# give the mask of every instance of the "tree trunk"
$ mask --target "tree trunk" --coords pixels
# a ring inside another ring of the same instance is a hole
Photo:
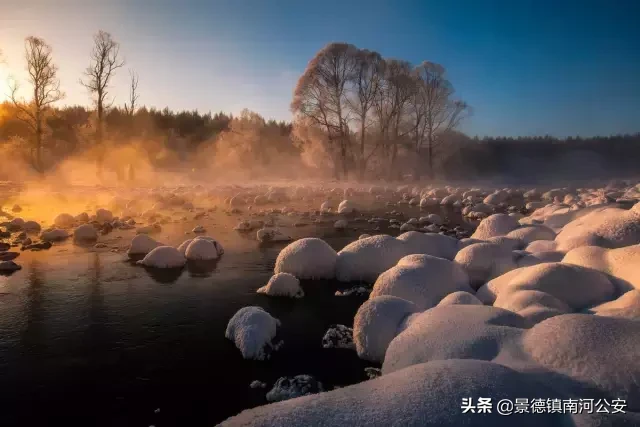
[[[97,107],[97,113],[96,136],[97,157],[96,166],[96,173],[98,178],[102,180],[104,159],[103,146],[103,109],[102,100],[103,98],[102,91],[98,91],[97,100],[98,98]]]
[[[36,139],[35,166],[37,171],[41,174],[45,173],[44,172],[42,157],[42,127],[40,111],[36,111]]]
[[[361,117],[360,140],[360,155],[359,176],[359,180],[362,181],[364,180],[366,166],[365,151],[365,123],[366,117]]]
[[[429,178],[432,179],[434,178],[433,161],[433,142],[430,137],[428,149],[428,166],[429,164],[428,170]]]

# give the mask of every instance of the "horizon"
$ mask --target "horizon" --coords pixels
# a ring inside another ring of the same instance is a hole
[[[31,34],[42,38],[52,46],[54,62],[60,67],[61,88],[68,96],[56,106],[92,105],[88,94],[78,81],[88,64],[93,34],[101,29],[113,34],[127,63],[113,79],[114,106],[121,106],[127,97],[129,68],[140,75],[140,105],[160,110],[238,113],[246,107],[268,119],[292,121],[289,105],[295,83],[317,51],[331,41],[342,41],[380,52],[384,57],[405,59],[415,64],[425,59],[444,65],[459,97],[471,105],[474,114],[458,129],[470,136],[507,137],[551,135],[558,138],[637,134],[640,104],[640,30],[632,24],[640,5],[622,0],[613,9],[601,1],[571,2],[551,6],[554,2],[521,2],[517,5],[495,0],[488,6],[471,2],[449,7],[433,3],[404,1],[401,5],[376,2],[363,11],[353,3],[340,5],[341,16],[331,16],[332,7],[316,10],[284,0],[277,6],[248,1],[241,5],[226,1],[208,3],[188,1],[179,6],[158,1],[152,14],[141,2],[113,2],[106,4],[65,0],[55,6],[45,1],[10,1],[0,19],[0,41],[5,63],[0,75],[4,88],[0,92],[0,101],[6,100],[6,79],[10,73],[23,81],[23,39]]]

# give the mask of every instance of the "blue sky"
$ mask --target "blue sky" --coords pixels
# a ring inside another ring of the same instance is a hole
[[[328,42],[343,41],[380,52],[383,56],[405,59],[415,63],[426,60],[443,64],[460,97],[472,105],[474,113],[462,129],[472,135],[592,135],[640,131],[640,0],[580,1],[517,0],[397,1],[314,1],[222,0],[198,1],[134,0],[124,1],[62,0],[0,0],[0,47],[5,53],[5,63],[0,79],[10,73],[21,78],[23,39],[30,34],[43,37],[53,46],[68,104],[89,104],[89,98],[78,80],[87,64],[92,34],[100,28],[110,32],[121,44],[128,68],[136,69],[140,77],[140,101],[150,107],[238,112],[246,106],[269,118],[290,119],[288,108],[294,84],[315,52]],[[128,76],[126,68],[113,80],[116,105],[125,102]]]

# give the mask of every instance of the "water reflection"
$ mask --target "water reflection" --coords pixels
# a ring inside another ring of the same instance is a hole
[[[178,268],[157,268],[143,267],[150,277],[157,282],[163,284],[169,284],[173,283],[179,279],[182,274],[184,269],[182,267]]]
[[[218,259],[214,260],[202,261],[187,261],[187,269],[189,273],[190,277],[211,277],[212,273],[216,271],[218,264]]]
[[[44,328],[45,324],[45,318],[43,309],[45,289],[45,278],[43,273],[44,269],[39,261],[33,260],[27,266],[27,281],[25,310],[26,318],[25,327],[21,335],[21,347],[24,351],[26,357],[36,357],[45,351],[46,347],[45,332]]]

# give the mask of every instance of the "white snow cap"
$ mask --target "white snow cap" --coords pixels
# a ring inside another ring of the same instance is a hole
[[[145,255],[155,248],[163,245],[145,234],[141,234],[135,236],[132,240],[130,247],[128,251],[128,255]]]
[[[418,307],[411,302],[394,296],[381,296],[370,299],[362,304],[355,315],[353,333],[354,341],[359,358],[377,362],[383,361],[388,345],[400,331],[403,323],[408,316],[419,311]]]
[[[257,292],[271,296],[279,296],[296,298],[300,298],[304,296],[304,293],[300,285],[300,281],[294,276],[288,273],[277,273],[272,276],[266,285],[258,289]]]
[[[455,291],[474,292],[469,285],[469,278],[462,268],[452,261],[427,255],[410,255],[401,259],[396,266],[382,273],[375,282],[370,298],[385,295],[395,296],[410,301],[416,305],[420,311],[433,307],[439,303],[442,298]]]
[[[350,201],[348,200],[344,200],[339,204],[338,209],[338,213],[342,214],[345,213],[351,213],[356,210],[355,209],[355,205]]]
[[[396,238],[405,243],[407,254],[424,254],[452,260],[455,256],[460,246],[459,241],[452,237],[435,233],[423,233],[412,231],[403,233]]]
[[[519,227],[518,220],[505,214],[494,214],[482,220],[471,238],[475,238],[483,240],[498,236],[503,236]]]
[[[273,347],[271,343],[276,334],[280,322],[260,307],[253,306],[249,306],[239,309],[230,320],[226,328],[225,337],[234,342],[237,348],[241,351],[243,358],[261,360],[268,358],[269,350]]]
[[[276,260],[274,273],[289,273],[300,279],[331,279],[335,277],[337,255],[336,251],[323,240],[316,238],[304,238],[296,241],[285,247],[279,254]]]
[[[473,287],[477,289],[480,285],[509,271],[517,268],[515,257],[511,249],[498,244],[486,243],[476,243],[465,247],[456,254],[454,261],[462,267],[469,276],[470,282]]]
[[[193,239],[188,245],[185,249],[184,255],[187,260],[194,261],[209,261],[218,259],[219,255],[217,249],[215,245],[212,241],[204,239]]]
[[[484,305],[474,294],[468,292],[462,291],[457,291],[451,293],[442,299],[438,304],[438,306],[451,305],[461,304],[462,305]]]
[[[351,243],[344,247],[337,255],[336,270],[336,278],[341,282],[358,281],[374,282],[381,273],[394,266],[403,256],[407,255],[407,247],[403,242],[389,235],[377,235],[367,238],[358,240]]]
[[[186,264],[186,259],[176,248],[168,246],[158,246],[150,251],[143,259],[136,263],[142,265],[149,267],[160,268],[175,268],[182,267]]]
[[[341,220],[337,220],[334,224],[334,228],[337,229],[341,229],[339,230],[346,229],[348,226],[348,221],[344,219],[339,219]]]
[[[224,254],[224,249],[220,243],[215,238],[207,236],[198,236],[194,238],[186,240],[181,244],[179,245],[177,249],[185,258],[193,260],[211,260],[219,258],[220,256]],[[191,258],[187,257],[187,251],[191,244],[197,240],[204,240],[209,242],[215,247],[215,254],[208,245],[197,243],[189,254]]]

